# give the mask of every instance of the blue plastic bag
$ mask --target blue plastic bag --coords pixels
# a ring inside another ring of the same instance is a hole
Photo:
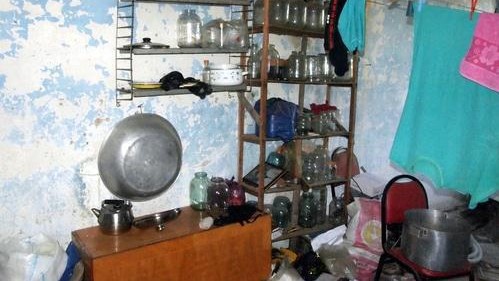
[[[267,137],[272,138],[278,138],[285,142],[291,141],[295,134],[295,123],[297,118],[298,110],[298,105],[284,100],[279,98],[272,98],[267,100],[267,114],[266,133]],[[260,112],[260,99],[255,103],[254,107],[257,112]],[[258,135],[259,133],[259,127],[257,123],[255,134]]]

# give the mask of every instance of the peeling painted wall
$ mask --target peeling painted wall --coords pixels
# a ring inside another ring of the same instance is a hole
[[[42,232],[54,237],[64,244],[70,241],[70,231],[97,224],[89,208],[99,207],[101,201],[112,197],[100,180],[96,160],[101,142],[117,121],[139,111],[156,113],[166,118],[176,127],[183,143],[183,164],[179,177],[166,193],[150,201],[134,203],[134,213],[138,215],[188,205],[188,183],[196,171],[205,170],[210,175],[229,177],[236,174],[237,152],[237,99],[234,93],[216,93],[203,100],[191,95],[167,97],[141,98],[115,107],[114,72],[116,2],[112,0],[95,1],[87,0],[11,0],[0,2],[0,153],[0,238],[18,235],[32,235]],[[411,61],[412,37],[412,26],[406,23],[405,11],[401,9],[388,10],[386,6],[368,3],[366,49],[361,59],[358,97],[356,145],[355,150],[362,165],[372,172],[388,178],[397,173],[389,164],[388,155],[406,95]],[[137,10],[138,16],[136,38],[151,37],[153,41],[176,45],[175,22],[179,13],[187,6],[173,5],[139,4]],[[198,55],[185,57],[161,56],[136,58],[136,79],[156,79],[173,70],[179,70],[187,76],[199,77],[203,59],[218,62],[227,61],[227,55]],[[299,40],[281,36],[271,36],[283,58],[287,58],[292,50],[299,49]],[[231,10],[223,8],[190,6],[197,10],[204,23],[216,17],[228,19]],[[290,85],[273,85],[268,88],[272,94],[291,100],[297,99],[297,87]],[[336,102],[347,120],[349,95],[344,89],[334,93]],[[323,87],[308,87],[306,95],[306,103],[319,102],[323,99]],[[322,53],[322,41],[309,40],[311,53]],[[247,152],[246,159],[250,162],[256,160],[256,150]],[[483,1],[484,9],[492,9],[492,2]]]

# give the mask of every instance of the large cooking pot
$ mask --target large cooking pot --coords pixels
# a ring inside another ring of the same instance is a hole
[[[471,227],[467,222],[457,215],[453,215],[439,210],[419,209],[413,209],[405,212],[401,241],[402,251],[408,259],[424,267],[434,271],[447,272],[464,268],[468,262],[476,262],[480,260],[481,256],[481,249],[479,245],[471,236]],[[470,254],[471,247],[473,249]]]
[[[98,167],[100,176],[109,191],[120,198],[133,201],[145,201],[158,196],[167,190],[177,177],[181,167],[182,152],[181,141],[175,129],[170,122],[156,114],[136,114],[119,121],[106,138],[100,148],[98,159]]]

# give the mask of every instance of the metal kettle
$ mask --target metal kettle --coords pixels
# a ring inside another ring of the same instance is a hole
[[[118,235],[122,233],[127,232],[131,228],[134,219],[131,208],[133,207],[130,201],[119,200],[115,199],[109,199],[102,201],[101,210],[94,208],[91,209],[97,218],[99,223],[100,229],[104,234],[113,235]]]

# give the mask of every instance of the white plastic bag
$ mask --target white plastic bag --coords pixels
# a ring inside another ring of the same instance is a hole
[[[0,280],[19,281],[34,281],[43,280],[56,281],[60,279],[65,269],[67,261],[67,254],[60,246],[57,241],[43,234],[20,239],[16,237],[10,238],[0,241]]]

